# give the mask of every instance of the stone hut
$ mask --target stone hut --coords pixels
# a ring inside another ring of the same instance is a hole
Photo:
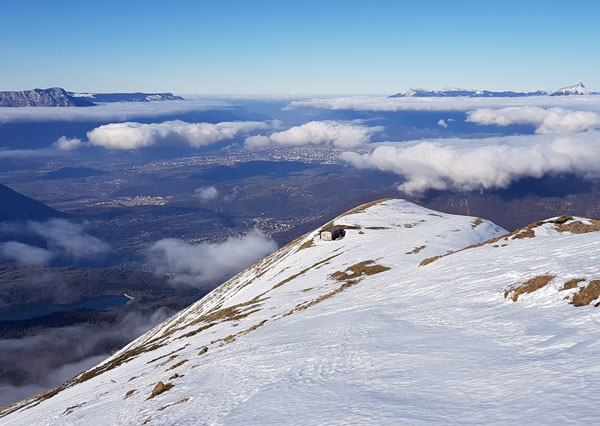
[[[321,229],[320,234],[320,239],[326,241],[332,241],[339,238],[343,237],[345,234],[345,232],[343,228],[338,226],[331,226]]]

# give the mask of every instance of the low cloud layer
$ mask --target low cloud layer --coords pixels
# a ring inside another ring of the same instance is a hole
[[[474,140],[449,139],[415,143],[402,146],[379,146],[371,153],[364,155],[348,152],[341,155],[343,159],[358,168],[373,168],[402,175],[406,180],[398,189],[408,192],[421,192],[429,189],[446,190],[467,190],[505,188],[518,179],[526,177],[540,178],[545,175],[572,173],[583,177],[600,175],[600,164],[597,160],[600,155],[600,132],[590,132],[571,136],[520,136]]]
[[[531,106],[543,108],[550,108],[554,107],[577,110],[588,110],[600,112],[600,95],[589,95],[585,96],[558,96],[554,97],[544,96],[505,98],[480,98],[458,97],[422,98],[415,97],[401,98],[395,98],[364,96],[333,98],[318,98],[291,102],[285,109],[290,110],[300,108],[313,108],[333,110],[378,111],[467,111],[485,108],[497,108]]]
[[[11,261],[23,266],[41,266],[49,264],[52,259],[60,258],[74,260],[95,260],[104,256],[110,249],[109,245],[97,238],[85,232],[84,226],[64,219],[51,219],[45,222],[29,221],[25,223],[0,223],[0,233],[4,234],[5,239],[10,240],[15,237],[10,235],[27,236],[34,236],[43,240],[46,247],[38,247],[16,241],[9,241],[0,243],[0,258]]]
[[[217,284],[239,272],[277,249],[275,241],[256,231],[250,234],[240,237],[231,237],[221,243],[205,243],[194,245],[178,239],[163,239],[153,244],[147,252],[148,264],[159,274],[169,273],[178,275],[181,281],[185,281],[195,285]]]
[[[67,151],[73,150],[78,148],[82,145],[82,141],[77,138],[68,138],[65,136],[60,136],[57,141],[52,144],[52,146],[60,150]]]
[[[15,241],[9,241],[7,242],[0,243],[0,257],[20,265],[27,266],[43,266],[48,265],[54,254],[48,250]]]
[[[500,109],[480,109],[468,112],[466,121],[484,125],[491,125],[506,126],[516,124],[524,124],[536,126],[536,134],[556,134],[582,132],[592,130],[600,126],[600,114],[592,111],[577,111],[560,108],[551,108],[547,109],[536,107],[509,107]]]
[[[211,123],[189,123],[178,120],[159,123],[146,124],[135,122],[113,123],[97,127],[87,133],[88,140],[93,145],[101,146],[109,149],[124,150],[134,150],[160,144],[187,144],[193,147],[199,147],[209,145],[224,140],[232,139],[240,133],[269,128],[268,123],[251,121]]]
[[[338,147],[349,148],[368,143],[372,135],[383,130],[382,126],[365,126],[356,122],[316,121],[312,121],[302,125],[296,126],[284,131],[274,133],[269,136],[253,136],[246,138],[245,147],[249,149],[260,148],[270,146],[292,146],[318,144],[323,144],[332,145]]]
[[[215,187],[211,186],[207,186],[205,187],[197,188],[194,192],[197,197],[202,201],[209,201],[215,199],[218,195],[218,191]]]
[[[0,159],[25,159],[55,156],[59,154],[59,151],[50,148],[36,149],[6,149],[0,148]]]
[[[34,394],[57,386],[76,375],[94,366],[128,343],[167,318],[172,313],[164,307],[152,313],[144,313],[132,312],[109,326],[89,324],[75,326],[47,329],[38,334],[16,339],[0,339],[0,364],[3,368],[0,372],[0,406],[6,405]]]
[[[166,101],[145,103],[141,102],[110,103],[91,107],[22,107],[16,108],[0,107],[0,123],[10,122],[45,121],[115,121],[129,120],[136,117],[155,117],[163,115],[169,115],[186,112],[229,108],[229,103],[213,100],[190,100],[188,101]]]

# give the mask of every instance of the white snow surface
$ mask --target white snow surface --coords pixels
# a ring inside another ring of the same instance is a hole
[[[577,308],[564,299],[578,289],[559,291],[569,278],[600,279],[600,233],[577,234],[554,231],[548,223],[536,229],[534,238],[503,239],[452,253],[420,267],[420,261],[503,235],[506,231],[488,221],[435,212],[402,200],[386,200],[334,220],[335,225],[353,225],[342,239],[321,242],[316,229],[239,274],[196,303],[147,333],[96,368],[102,368],[122,356],[127,360],[85,381],[80,375],[51,397],[32,399],[14,405],[0,423],[7,425],[101,424],[114,425],[154,425],[411,424],[598,424],[600,420],[600,309],[591,304]],[[538,275],[553,275],[557,277],[539,291],[522,295],[516,302],[504,297],[504,291]],[[339,281],[331,274],[369,260],[390,270]],[[173,385],[168,391],[148,399],[158,380]]]

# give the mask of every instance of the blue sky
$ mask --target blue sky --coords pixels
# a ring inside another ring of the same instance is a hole
[[[495,89],[534,89],[542,86],[552,89],[582,81],[592,90],[600,90],[599,25],[600,1],[430,1],[244,1],[64,0],[60,1],[0,0],[0,50],[2,57],[0,68],[0,90],[19,90],[36,87],[59,86],[78,91],[170,91],[178,93],[219,94],[388,94],[414,87],[440,88],[444,86]]]

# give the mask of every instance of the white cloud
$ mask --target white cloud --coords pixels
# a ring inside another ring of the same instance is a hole
[[[157,273],[172,273],[181,275],[198,284],[217,283],[231,276],[256,262],[278,248],[274,240],[263,235],[258,230],[250,234],[240,237],[231,237],[220,243],[205,243],[194,245],[178,239],[163,239],[153,244],[147,252],[148,261]]]
[[[48,250],[14,241],[7,241],[9,242],[0,243],[0,257],[2,257],[23,266],[46,266],[54,255]]]
[[[48,148],[38,149],[4,149],[0,148],[0,159],[23,159],[41,157],[49,157],[58,155],[59,152],[57,150]]]
[[[244,143],[245,148],[249,149],[253,149],[266,147],[270,145],[271,141],[269,137],[261,135],[256,135],[254,136],[250,136],[245,139],[245,145]]]
[[[382,126],[366,126],[353,122],[319,121],[312,121],[301,125],[293,127],[284,131],[274,133],[269,136],[253,136],[246,138],[245,145],[246,148],[257,148],[272,145],[287,146],[291,146],[315,144],[328,144],[340,147],[348,148],[368,143],[372,134],[383,130]]]
[[[66,151],[73,150],[79,148],[82,144],[81,140],[77,138],[68,138],[65,136],[60,136],[57,141],[52,144],[53,147],[55,147],[60,150],[68,150]]]
[[[448,126],[445,120],[443,119],[441,119],[436,123],[440,126],[444,128],[447,128]]]
[[[536,127],[536,133],[541,134],[553,134],[582,132],[591,130],[600,126],[600,114],[592,111],[577,111],[555,107],[547,109],[536,107],[508,107],[500,109],[492,109],[486,108],[468,112],[466,121],[484,125],[492,125],[505,126],[515,124],[528,124]]]
[[[206,186],[208,187],[203,187],[195,189],[195,195],[201,199],[199,200],[206,201],[212,200],[218,197],[218,192],[216,188],[212,186]]]
[[[104,255],[109,249],[109,245],[96,238],[86,233],[82,225],[70,222],[64,219],[52,219],[43,223],[32,221],[28,222],[28,228],[34,233],[45,238],[49,249],[53,252],[65,255],[77,259],[89,258],[89,259]]]
[[[268,123],[251,121],[211,123],[189,123],[178,120],[147,124],[135,122],[113,123],[100,126],[86,133],[91,144],[111,149],[133,150],[158,144],[186,143],[193,147],[199,147],[234,138],[237,134],[260,129],[265,129],[269,127]]]
[[[431,189],[475,190],[480,189],[504,188],[520,178],[529,177],[539,178],[548,174],[573,173],[582,176],[596,176],[600,174],[600,164],[597,160],[600,155],[600,131],[570,136],[519,136],[473,140],[449,139],[414,143],[403,146],[379,146],[371,153],[364,155],[349,152],[342,154],[342,158],[358,168],[373,168],[398,174],[404,176],[406,180],[398,189],[408,192],[419,192]]]

